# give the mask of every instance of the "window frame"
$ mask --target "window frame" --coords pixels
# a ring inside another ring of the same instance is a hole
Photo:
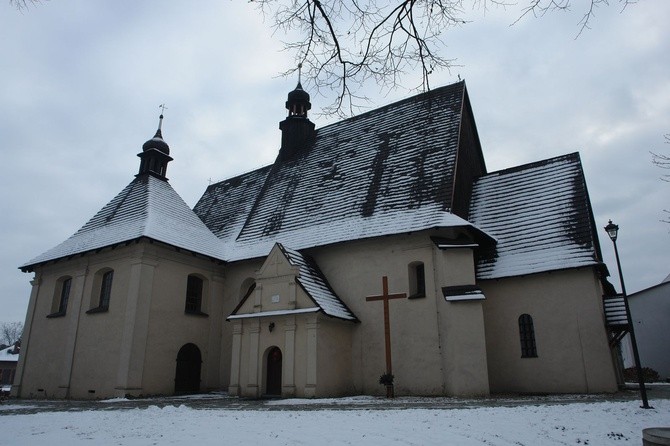
[[[72,287],[72,277],[68,276],[65,276],[58,279],[52,305],[52,312],[46,316],[49,318],[62,317],[66,315],[67,307]]]
[[[413,261],[408,266],[409,292],[408,299],[426,298],[426,285],[425,264],[421,261]]]
[[[114,273],[114,269],[106,268],[97,272],[94,282],[94,289],[99,291],[98,292],[97,306],[90,309],[85,313],[89,314],[100,313],[109,311],[109,306],[111,301]],[[95,302],[92,296],[91,301]]]
[[[185,314],[208,317],[207,313],[203,312],[203,305],[205,304],[206,280],[200,276],[195,274],[191,274],[187,276],[186,292],[184,310]]]
[[[521,352],[521,358],[538,358],[533,319],[531,315],[524,313],[519,316],[518,321]]]

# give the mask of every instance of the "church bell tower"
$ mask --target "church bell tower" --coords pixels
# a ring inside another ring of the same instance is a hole
[[[293,159],[301,154],[306,153],[313,143],[315,138],[315,124],[310,121],[308,117],[308,112],[311,108],[310,97],[308,93],[304,91],[299,80],[295,89],[288,94],[288,98],[286,102],[286,108],[288,111],[288,116],[284,121],[280,122],[279,127],[282,132],[282,138],[278,161],[283,161]]]
[[[166,172],[168,163],[174,159],[168,155],[170,151],[168,144],[163,140],[162,133],[162,129],[163,113],[159,118],[159,125],[154,137],[144,143],[142,147],[142,153],[136,155],[141,158],[140,168],[137,176],[146,175],[151,175],[162,180],[167,181]]]

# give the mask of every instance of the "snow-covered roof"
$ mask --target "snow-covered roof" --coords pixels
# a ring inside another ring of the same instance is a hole
[[[210,186],[193,209],[211,230],[227,244],[228,261],[265,256],[277,241],[296,250],[359,239],[410,232],[438,227],[467,227],[478,230],[463,218],[451,213],[456,155],[458,151],[464,110],[468,107],[464,82],[458,82],[328,126],[317,130],[314,144],[297,157],[280,158],[271,166]]]
[[[204,224],[167,182],[149,175],[144,175],[136,178],[69,239],[21,266],[22,270],[30,270],[33,266],[45,262],[91,251],[140,238],[147,237],[180,248],[221,260],[225,259],[224,244]]]
[[[11,346],[0,350],[0,362],[17,362],[19,358],[19,354],[17,353],[13,353],[15,350],[14,346]]]
[[[145,237],[226,262],[267,256],[276,242],[300,250],[342,242],[437,228],[465,228],[462,238],[434,241],[440,249],[471,248],[478,252],[477,279],[489,279],[598,264],[601,257],[578,153],[488,174],[487,175],[464,82],[455,83],[316,130],[313,142],[293,155],[278,156],[274,164],[209,186],[192,211],[166,181],[148,175],[140,175],[68,240],[21,266],[26,271],[38,264]]]
[[[296,282],[313,302],[316,307],[276,310],[248,313],[236,313],[243,305],[244,299],[227,319],[241,319],[246,318],[308,313],[320,311],[329,316],[346,320],[354,321],[358,320],[353,313],[335,293],[316,263],[311,257],[277,243],[277,246],[290,265],[298,268]]]
[[[474,285],[463,285],[461,286],[455,286],[443,287],[442,290],[443,295],[446,301],[460,301],[483,300],[486,298],[482,290],[478,287]]]
[[[297,251],[278,244],[279,247],[291,264],[299,268],[299,275],[296,280],[306,293],[321,309],[326,314],[330,316],[353,321],[357,320],[356,316],[350,310],[334,292],[315,262],[312,258]]]
[[[477,267],[477,279],[490,279],[555,270],[598,265],[601,258],[589,200],[579,155],[574,153],[485,175],[474,183],[469,220],[497,239],[496,246],[481,252]]]
[[[232,314],[226,318],[230,320],[239,319],[245,319],[261,317],[268,317],[275,316],[290,315],[310,313],[321,311],[321,308],[317,307],[311,308],[305,308],[282,310],[277,310],[257,312],[252,313]]]

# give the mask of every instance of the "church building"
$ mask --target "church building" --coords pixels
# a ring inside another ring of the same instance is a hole
[[[274,164],[210,185],[192,210],[175,191],[166,178],[172,153],[162,134],[162,115],[157,134],[141,146],[139,170],[132,181],[69,239],[22,265],[21,270],[34,273],[21,353],[12,393],[25,398],[97,398],[219,391],[242,397],[331,397],[360,394],[385,395],[389,388],[397,395],[485,396],[494,393],[592,393],[617,391],[617,372],[602,299],[609,286],[579,154],[574,153],[494,172],[487,171],[465,83],[460,81],[318,129],[309,119],[310,96],[300,85],[287,96],[287,116],[280,124],[281,144]]]

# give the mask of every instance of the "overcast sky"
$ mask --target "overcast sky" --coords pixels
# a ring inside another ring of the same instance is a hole
[[[211,180],[218,181],[274,162],[280,142],[278,122],[284,119],[286,94],[295,87],[296,79],[277,76],[294,64],[292,55],[281,51],[281,35],[275,35],[253,6],[243,1],[88,0],[50,1],[19,13],[5,1],[0,2],[0,199],[2,204],[0,274],[0,322],[24,321],[33,274],[20,273],[17,267],[68,238],[131,181],[138,170],[141,145],[155,133],[161,103],[167,104],[163,133],[174,159],[167,170],[171,185],[193,207]],[[432,76],[432,86],[440,86],[465,78],[489,172],[576,151],[581,155],[605,259],[612,274],[617,274],[612,245],[602,229],[610,218],[621,227],[618,244],[629,294],[658,283],[670,273],[670,225],[662,222],[662,209],[670,209],[670,184],[659,181],[662,171],[652,165],[650,151],[670,153],[662,135],[670,132],[670,1],[642,0],[621,12],[618,3],[599,9],[591,28],[575,39],[582,10],[525,19],[510,28],[520,9],[514,8],[468,12],[470,23],[445,33],[446,57],[456,59],[457,68]],[[414,94],[405,88],[383,93],[370,86],[364,92],[373,99],[369,107],[378,107]],[[313,113],[333,100],[312,94]],[[318,128],[334,120],[312,114]],[[405,85],[416,85],[417,76],[409,76]]]

